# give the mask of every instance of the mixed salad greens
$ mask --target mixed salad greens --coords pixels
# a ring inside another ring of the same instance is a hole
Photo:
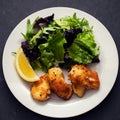
[[[54,19],[54,14],[51,15],[44,18],[39,18],[38,16],[32,24],[28,18],[27,23],[27,29],[26,34],[22,34],[25,40],[21,44],[21,46],[25,54],[33,68],[36,69],[38,68],[46,72],[51,67],[57,65],[63,68],[70,69],[71,65],[78,64],[88,64],[94,62],[99,62],[99,53],[100,55],[99,47],[95,42],[93,32],[93,27],[90,27],[89,23],[88,22],[85,18],[78,18],[75,12],[72,16],[67,16],[60,19]]]

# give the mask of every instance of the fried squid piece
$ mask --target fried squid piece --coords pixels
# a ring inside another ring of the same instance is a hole
[[[49,83],[48,79],[48,75],[46,74],[42,76],[41,76],[39,81],[37,81],[34,83],[33,84],[31,88],[31,94],[34,99],[40,101],[45,101],[49,99],[50,97],[51,92]]]
[[[73,82],[72,87],[74,92],[77,96],[82,97],[85,93],[86,88],[80,85],[74,84]]]
[[[98,75],[96,71],[93,71],[82,65],[74,65],[71,70],[68,74],[68,79],[71,80],[73,88],[74,93],[81,97],[82,96],[84,95],[85,89],[98,89],[100,85],[100,83]]]
[[[72,86],[69,84],[68,84],[65,82],[63,74],[60,68],[54,67],[48,70],[48,72],[49,80],[51,89],[56,95],[65,100],[71,99],[70,98],[72,95]]]

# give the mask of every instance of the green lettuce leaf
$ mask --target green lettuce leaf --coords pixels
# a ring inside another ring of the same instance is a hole
[[[93,58],[94,57],[87,52],[87,51],[80,47],[77,43],[73,43],[71,47],[69,48],[68,49],[69,57],[73,59],[71,60],[73,60],[78,63],[81,64],[87,64],[92,62]]]
[[[99,50],[99,48],[95,42],[93,34],[88,32],[85,32],[78,34],[76,39],[75,39],[73,43],[68,49],[69,57],[71,58],[76,62],[80,64],[87,64],[91,63],[94,59],[98,57],[100,53]]]
[[[58,30],[57,30],[55,34],[53,34],[49,37],[48,42],[49,45],[48,46],[50,50],[54,53],[55,61],[58,62],[63,62],[64,60],[64,55],[65,51],[64,46],[63,46],[66,42],[65,38],[62,32]]]
[[[26,34],[23,34],[22,32],[22,34],[24,38],[24,39],[29,41],[35,34],[35,32],[33,28],[33,24],[31,22],[29,18],[27,21],[27,29]]]

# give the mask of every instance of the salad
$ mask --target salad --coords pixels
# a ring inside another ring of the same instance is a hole
[[[89,25],[88,21],[84,18],[78,18],[76,14],[75,12],[72,16],[66,16],[62,18],[58,19],[54,19],[54,14],[51,15],[44,18],[38,16],[32,24],[29,18],[27,21],[27,30],[25,34],[23,32],[22,34],[24,38],[24,40],[21,44],[24,53],[28,59],[31,65],[34,69],[40,69],[45,72],[47,72],[49,68],[53,67],[54,66],[58,66],[66,69],[70,69],[72,65],[77,64],[81,64],[86,65],[95,62],[99,62],[99,56],[100,52],[99,47],[96,43],[94,38],[93,31],[93,27]]]

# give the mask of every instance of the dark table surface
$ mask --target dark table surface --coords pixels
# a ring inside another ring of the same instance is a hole
[[[7,39],[9,35],[15,26],[23,19],[30,14],[34,12],[45,8],[52,7],[60,6],[76,8],[84,11],[87,12],[95,17],[104,24],[109,31],[113,37],[117,47],[118,51],[119,54],[120,52],[120,0],[23,0],[1,0],[0,3],[0,60],[1,58],[0,67],[0,120],[44,120],[54,119],[52,118],[47,117],[40,115],[39,115],[29,110],[16,100],[16,99],[12,94],[7,86],[7,85],[4,78],[2,68],[2,56],[4,47]],[[120,120],[120,74],[118,70],[118,75],[116,81],[112,90],[102,103],[92,110],[82,115],[77,116],[69,119],[82,120]]]

